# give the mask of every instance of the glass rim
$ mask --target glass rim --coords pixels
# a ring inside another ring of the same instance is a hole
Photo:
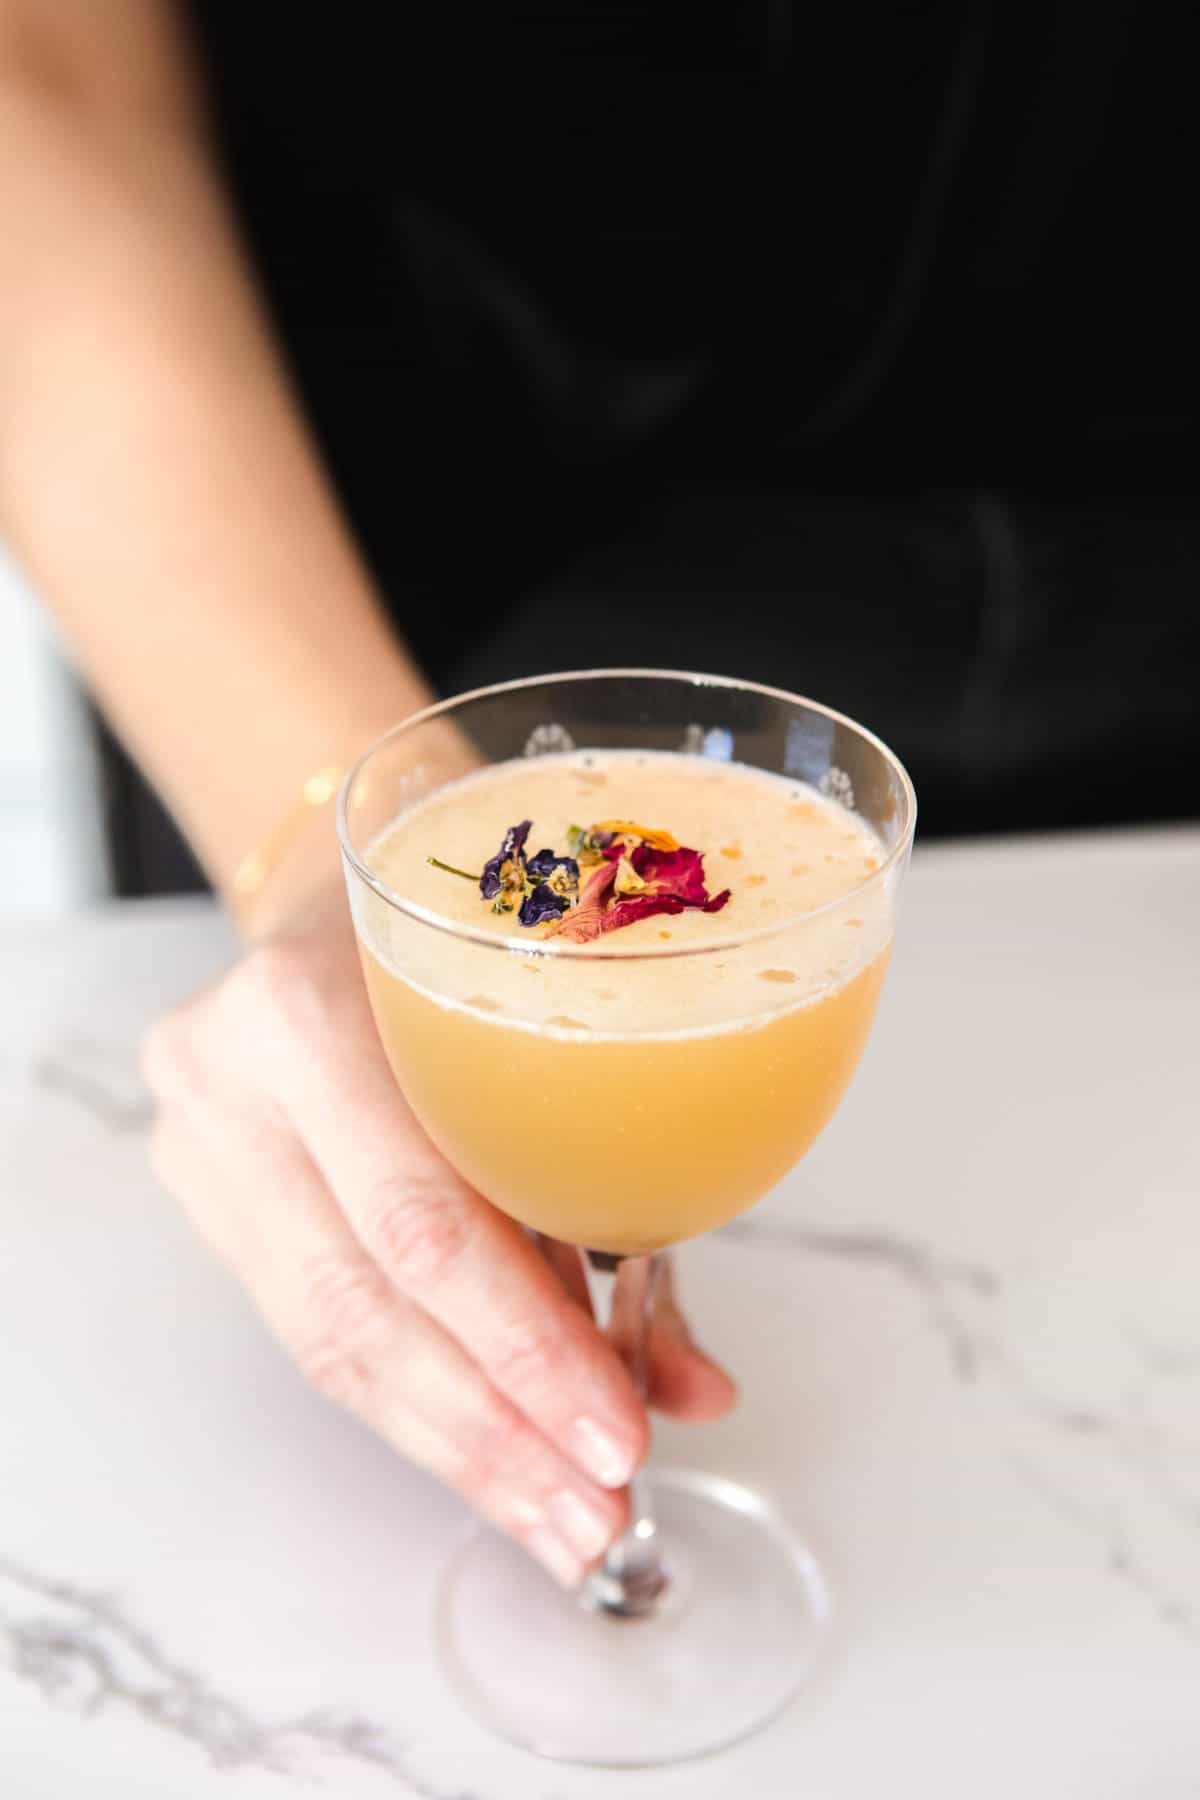
[[[877,734],[848,715],[809,697],[747,679],[698,672],[639,667],[609,667],[548,673],[486,685],[439,700],[401,720],[366,747],[347,770],[339,786],[336,805],[336,826],[341,852],[354,873],[391,909],[457,939],[511,954],[609,961],[658,961],[728,952],[756,941],[764,941],[818,919],[882,884],[907,854],[913,840],[917,813],[915,788],[902,761]],[[598,949],[592,944],[557,943],[554,939],[526,941],[465,926],[400,895],[368,867],[351,840],[347,805],[353,786],[370,761],[392,741],[423,724],[450,714],[472,702],[559,683],[629,679],[673,681],[693,687],[735,690],[802,707],[852,731],[879,753],[898,779],[906,810],[903,828],[877,869],[851,888],[816,907],[796,912],[781,921],[704,942],[670,949]]]

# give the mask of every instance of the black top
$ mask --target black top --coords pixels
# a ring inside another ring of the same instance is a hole
[[[794,686],[864,716],[910,760],[931,830],[1194,813],[1200,710],[1195,695],[1200,537],[1192,476],[1200,429],[1199,286],[1188,244],[1198,136],[1181,20],[1129,0],[930,0],[918,6],[839,0],[703,8],[670,0],[559,0],[485,7],[439,0],[198,0],[193,9],[228,167],[305,399],[356,526],[415,650],[443,687],[540,669],[625,661],[714,668]]]

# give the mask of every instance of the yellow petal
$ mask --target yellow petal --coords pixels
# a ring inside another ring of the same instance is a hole
[[[635,836],[652,848],[664,851],[674,851],[680,848],[678,840],[667,831],[647,828],[633,822],[616,820],[608,820],[592,826],[592,832],[604,831],[619,835]]]
[[[624,856],[619,860],[614,886],[618,895],[634,894],[644,890],[646,886],[645,880],[637,873],[628,857]]]

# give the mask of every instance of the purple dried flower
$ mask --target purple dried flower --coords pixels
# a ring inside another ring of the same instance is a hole
[[[497,902],[503,910],[510,910],[525,886],[525,868],[524,845],[532,824],[532,820],[526,820],[508,828],[499,851],[485,864],[480,881],[480,891],[483,898]]]
[[[560,918],[569,903],[566,897],[554,891],[548,881],[541,881],[522,901],[519,913],[519,924],[524,927],[532,927]]]
[[[556,856],[551,849],[545,848],[528,860],[526,867],[529,879],[539,882],[547,882],[553,893],[565,898],[574,898],[579,889],[579,867],[577,861],[569,856]]]

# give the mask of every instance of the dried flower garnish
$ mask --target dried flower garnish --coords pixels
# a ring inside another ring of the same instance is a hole
[[[594,940],[603,934],[606,905],[610,898],[617,874],[617,862],[612,860],[604,860],[595,869],[581,890],[577,904],[566,917],[557,922],[553,930],[573,942],[585,942]]]
[[[561,857],[548,847],[527,858],[524,847],[533,824],[527,819],[509,828],[496,855],[488,860],[478,881],[480,893],[496,912],[517,912],[522,928],[542,926],[572,942],[587,942],[643,918],[695,909],[716,913],[729,901],[730,889],[710,897],[705,883],[702,853],[680,845],[671,833],[617,820],[585,828],[573,826],[568,831],[569,854]],[[445,872],[473,881],[477,877],[431,856],[426,860]],[[581,887],[581,864],[590,871]]]
[[[577,895],[579,887],[579,863],[571,856],[558,857],[549,848],[544,848],[527,861],[527,875],[536,881],[547,883],[553,893],[565,899],[572,899]]]
[[[646,885],[645,880],[637,872],[629,856],[623,854],[617,864],[617,871],[614,885],[616,893],[621,896],[627,896],[643,891]]]
[[[524,845],[532,824],[532,820],[525,820],[507,829],[499,851],[485,863],[480,882],[480,891],[483,899],[493,901],[493,910],[500,912],[511,911],[524,894],[527,886]]]
[[[592,835],[609,834],[613,837],[624,837],[637,839],[655,849],[673,852],[681,847],[672,834],[664,830],[646,828],[633,822],[610,820],[591,827]]]
[[[594,864],[609,847],[612,841],[612,833],[593,828],[586,828],[576,825],[568,827],[567,837],[568,847],[572,856],[584,864]]]
[[[554,891],[548,880],[537,884],[522,900],[518,915],[520,926],[531,927],[558,920],[570,903],[567,897]]]
[[[442,871],[469,881],[477,885],[481,878],[478,874],[460,869],[430,854],[426,859],[428,864]]]
[[[616,929],[659,914],[676,914],[693,908],[711,913],[723,908],[732,895],[728,889],[709,897],[704,879],[702,853],[681,846],[672,851],[657,850],[644,843],[636,847],[627,858],[608,859],[595,871],[580,895],[579,904],[559,920],[554,932],[572,942],[587,942]],[[643,884],[637,891],[621,892],[621,869],[627,863],[634,878]]]

